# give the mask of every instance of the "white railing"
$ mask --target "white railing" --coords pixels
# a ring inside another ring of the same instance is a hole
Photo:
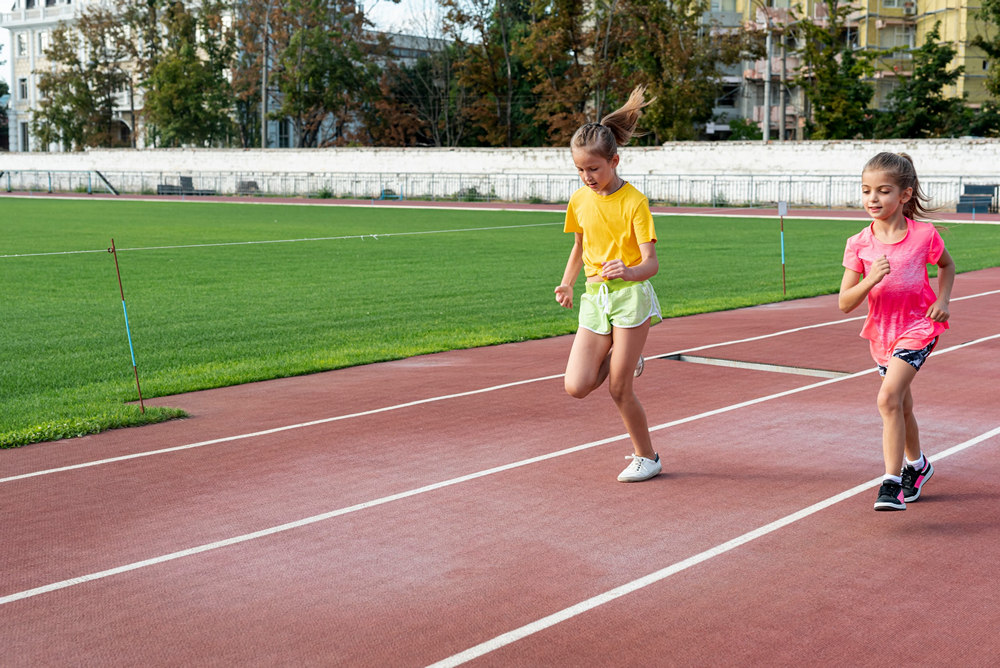
[[[550,203],[564,203],[581,184],[574,175],[518,174],[381,173],[197,172],[118,172],[25,170],[0,172],[0,189],[9,192],[68,192],[95,193],[116,191],[125,194],[159,194],[190,197],[213,194],[285,197],[482,201]],[[622,176],[634,184],[655,205],[733,207],[773,206],[781,200],[793,207],[850,208],[860,206],[860,184],[857,175],[811,176],[797,177],[761,174],[701,175],[631,175],[624,171]],[[952,176],[923,177],[921,184],[933,207],[954,210],[964,185],[1000,183],[1000,174],[993,178]]]

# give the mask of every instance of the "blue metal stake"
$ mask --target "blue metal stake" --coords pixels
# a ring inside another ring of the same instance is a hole
[[[114,255],[116,270],[121,296],[127,336],[139,399],[141,412],[144,413],[144,404],[139,379],[133,344],[132,342],[126,305],[122,284],[114,239],[111,239],[112,246],[107,251]]]

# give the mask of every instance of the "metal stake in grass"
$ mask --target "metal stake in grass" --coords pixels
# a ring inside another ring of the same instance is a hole
[[[144,404],[139,379],[134,351],[130,331],[126,305],[122,284],[119,266],[114,239],[112,237],[111,242],[111,246],[108,250],[114,257],[116,270],[122,303],[126,330],[138,394],[141,412],[144,414]]]
[[[787,294],[786,291],[785,264],[785,248],[784,237],[783,218],[787,213],[787,202],[783,201],[778,201],[778,210],[780,221],[780,233],[781,253],[782,279],[783,295]]]

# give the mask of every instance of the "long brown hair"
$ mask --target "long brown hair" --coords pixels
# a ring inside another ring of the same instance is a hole
[[[646,85],[639,85],[632,90],[628,99],[623,106],[603,117],[599,123],[588,123],[577,129],[570,141],[571,149],[580,148],[610,160],[617,154],[617,147],[626,145],[634,137],[643,134],[637,130],[638,122],[642,109],[654,100],[644,101]]]
[[[925,217],[935,209],[928,206],[929,199],[920,187],[912,158],[906,153],[881,152],[870,159],[866,164],[862,173],[870,171],[881,171],[889,175],[900,189],[912,188],[912,196],[903,206],[903,213],[905,217],[916,220],[918,216]]]

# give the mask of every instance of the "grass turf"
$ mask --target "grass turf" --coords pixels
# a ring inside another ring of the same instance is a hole
[[[3,199],[0,210],[5,243],[0,253],[0,281],[5,288],[0,334],[0,447],[11,447],[183,416],[180,410],[132,405],[137,398],[113,258],[106,250],[115,238],[142,388],[146,398],[375,362],[437,351],[559,335],[576,330],[576,315],[557,306],[551,293],[563,270],[572,239],[562,233],[560,212],[507,212],[173,202]],[[787,296],[782,295],[777,220],[657,216],[661,270],[653,280],[667,317],[830,293],[839,287],[843,241],[863,226],[864,221],[785,221]],[[992,266],[1000,232],[997,226],[958,225],[945,232],[945,240],[961,271]]]

